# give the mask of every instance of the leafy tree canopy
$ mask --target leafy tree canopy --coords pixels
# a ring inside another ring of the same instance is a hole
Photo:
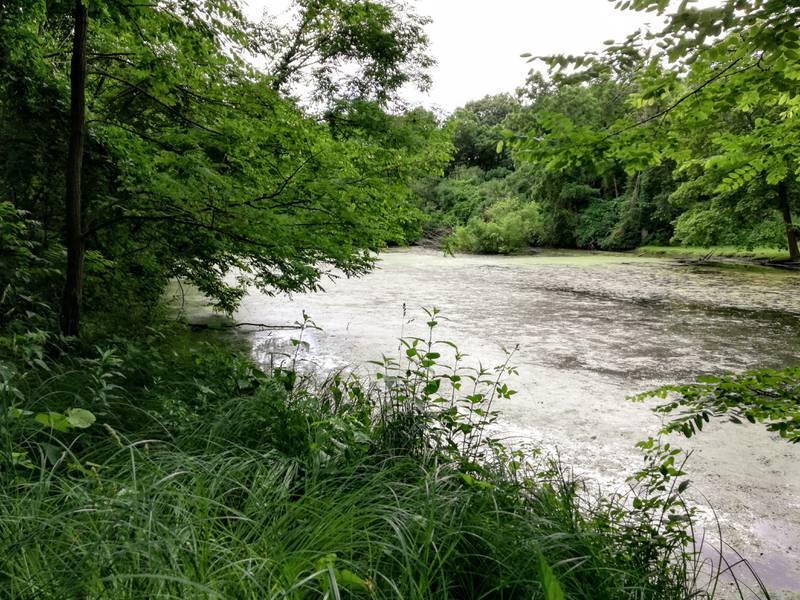
[[[428,39],[424,27],[430,20],[417,14],[407,3],[396,0],[295,0],[290,9],[288,23],[274,14],[266,13],[253,46],[254,50],[266,59],[273,88],[280,91],[308,90],[314,101],[329,104],[343,98],[376,100],[381,103],[398,100],[396,92],[405,84],[412,83],[426,90],[431,83],[427,70],[435,63],[427,52]]]
[[[504,120],[518,108],[518,102],[510,95],[503,94],[494,96],[488,96],[480,100],[469,102],[462,108],[457,109],[448,122],[452,132],[452,140],[455,147],[453,166],[479,167],[487,171],[499,167],[509,168],[513,166],[507,152],[497,152],[497,143],[501,136]]]
[[[243,293],[241,283],[246,280],[269,292],[317,289],[323,275],[356,275],[371,268],[374,252],[390,240],[402,240],[416,218],[409,203],[409,177],[438,170],[447,156],[446,140],[436,141],[437,128],[429,115],[418,113],[395,117],[384,113],[379,102],[428,63],[410,58],[424,53],[426,40],[418,34],[419,18],[406,23],[397,5],[353,2],[328,3],[324,17],[346,48],[327,40],[316,64],[338,81],[341,55],[352,54],[364,62],[364,71],[347,77],[360,95],[374,97],[378,103],[334,107],[333,113],[361,114],[358,124],[338,121],[335,127],[306,115],[276,84],[276,75],[262,72],[240,58],[243,51],[267,52],[256,27],[246,21],[235,2],[220,0],[192,2],[127,3],[115,0],[92,0],[88,6],[85,147],[82,180],[81,236],[87,250],[87,299],[94,308],[128,299],[156,301],[168,277],[182,277],[199,286],[223,309],[232,310]],[[41,224],[38,236],[50,247],[59,247],[63,225],[64,168],[70,117],[70,50],[76,4],[63,0],[2,0],[0,10],[0,193]],[[298,3],[305,11],[322,3]]]

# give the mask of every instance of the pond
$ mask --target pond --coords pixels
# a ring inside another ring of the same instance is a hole
[[[426,318],[420,307],[439,307],[446,318],[437,333],[486,366],[503,362],[503,348],[519,347],[512,361],[520,372],[508,384],[520,393],[499,406],[504,434],[559,453],[564,462],[605,489],[619,489],[642,461],[634,443],[656,433],[661,421],[644,405],[626,401],[626,396],[667,383],[688,381],[699,375],[800,364],[800,273],[728,266],[686,266],[671,260],[610,253],[554,253],[512,257],[462,256],[448,257],[434,251],[415,249],[384,252],[377,270],[361,279],[342,279],[325,283],[326,293],[296,295],[289,299],[253,293],[245,298],[236,321],[291,325],[305,312],[323,329],[304,332],[304,357],[322,370],[358,365],[385,354],[396,355],[399,336],[422,334]],[[788,445],[760,427],[718,423],[691,440],[675,438],[677,444],[693,453],[687,467],[692,479],[692,496],[712,524],[718,519],[726,540],[751,561],[769,587],[800,595],[800,445]],[[237,334],[249,343],[255,357],[268,364],[277,352],[291,352],[290,340],[297,332],[243,330]],[[196,318],[202,313],[202,298],[188,297],[188,311]]]

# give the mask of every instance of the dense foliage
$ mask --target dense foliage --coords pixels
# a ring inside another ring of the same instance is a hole
[[[372,377],[339,373],[322,382],[299,374],[293,362],[266,373],[227,344],[206,344],[165,317],[164,290],[171,279],[196,285],[218,309],[233,312],[249,284],[268,293],[319,290],[324,278],[364,274],[372,267],[376,250],[418,239],[427,213],[430,228],[453,228],[450,248],[506,253],[534,244],[607,248],[631,247],[644,241],[767,244],[794,229],[770,221],[774,194],[784,215],[794,208],[794,181],[787,170],[776,185],[774,164],[726,178],[723,188],[713,177],[681,178],[700,164],[642,146],[636,161],[606,148],[590,157],[562,152],[563,136],[616,127],[641,89],[604,71],[586,83],[531,78],[516,97],[504,95],[470,103],[443,125],[425,109],[405,110],[397,100],[401,85],[428,83],[426,19],[396,0],[294,0],[287,23],[268,13],[260,24],[247,22],[235,0],[124,2],[117,0],[0,0],[0,551],[0,596],[18,598],[342,598],[712,598],[720,575],[703,571],[692,533],[678,448],[644,441],[645,462],[625,495],[597,496],[553,461],[506,447],[492,436],[497,404],[515,394],[503,380],[515,370],[508,362],[492,370],[465,367],[457,347],[434,337],[441,315],[429,310],[427,337],[403,339],[399,359],[383,357]],[[795,436],[791,414],[766,397],[776,376],[743,383],[757,393],[743,415]],[[686,387],[682,402],[705,418],[707,399],[718,412],[731,406]],[[757,227],[742,227],[754,213],[763,217]],[[725,379],[712,392],[740,382]]]
[[[453,245],[466,251],[509,252],[526,245],[628,250],[645,244],[784,248],[794,262],[800,259],[794,215],[800,206],[797,176],[800,171],[800,153],[797,146],[797,6],[781,1],[725,2],[714,8],[699,8],[686,1],[670,13],[670,3],[657,0],[621,3],[621,9],[655,10],[666,20],[662,31],[635,33],[622,43],[609,42],[606,51],[579,56],[532,57],[543,60],[550,71],[546,77],[534,71],[514,96],[501,95],[466,104],[452,115],[449,126],[456,153],[445,178],[427,181],[420,188],[433,228],[444,226],[456,229]],[[472,220],[505,229],[486,209],[490,204],[510,198],[537,205],[542,222],[531,225],[536,234],[514,246],[481,243]],[[481,171],[471,174],[467,185],[461,171],[464,167]]]
[[[267,291],[316,289],[320,278],[334,269],[348,276],[365,272],[372,264],[371,254],[390,241],[403,242],[413,235],[419,216],[411,200],[410,179],[437,169],[447,155],[447,144],[426,112],[387,115],[383,101],[416,70],[427,67],[426,40],[415,24],[410,33],[397,24],[408,15],[393,4],[324,2],[299,3],[301,10],[321,10],[312,27],[325,30],[326,42],[301,40],[326,53],[315,63],[333,77],[349,64],[339,65],[344,55],[364,65],[364,74],[346,86],[327,85],[329,121],[307,113],[280,92],[284,66],[273,73],[257,70],[239,56],[268,51],[259,27],[245,21],[235,3],[222,0],[127,5],[113,1],[71,2],[0,2],[0,195],[38,224],[31,233],[49,252],[61,244],[68,254],[67,287],[85,294],[88,310],[102,310],[126,297],[156,303],[167,278],[183,277],[196,285],[228,311],[241,296],[244,279]],[[86,11],[85,81],[80,91],[70,79],[81,65],[71,65],[70,35],[81,13]],[[85,124],[72,106],[77,91],[85,92]],[[344,6],[349,6],[345,29],[328,30]],[[77,180],[79,190],[64,209],[65,188]],[[369,35],[353,38],[352,31],[366,27]],[[67,154],[79,162],[65,172]],[[388,43],[399,45],[389,53],[384,52]]]

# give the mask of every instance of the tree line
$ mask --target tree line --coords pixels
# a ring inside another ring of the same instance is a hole
[[[115,0],[1,0],[0,7],[0,209],[2,222],[0,326],[50,327],[55,312],[64,335],[79,334],[82,313],[145,315],[157,310],[166,282],[176,277],[198,286],[220,310],[232,311],[250,284],[270,293],[319,289],[324,277],[366,273],[380,248],[440,235],[450,249],[506,253],[528,245],[624,250],[647,244],[780,246],[797,262],[798,131],[800,35],[797,31],[798,8],[787,2],[731,0],[702,10],[685,1],[674,11],[663,1],[624,2],[619,8],[656,11],[663,19],[663,29],[636,33],[597,52],[579,56],[529,57],[544,62],[547,72],[533,71],[516,92],[470,102],[442,122],[432,112],[402,105],[401,87],[430,84],[427,20],[401,1],[295,0],[285,20],[269,14],[258,23],[247,20],[235,0],[169,1],[152,4]]]
[[[647,244],[699,246],[784,247],[792,261],[799,261],[798,228],[793,218],[798,208],[800,156],[797,145],[798,19],[798,8],[788,1],[727,1],[713,8],[698,8],[688,1],[675,8],[663,1],[621,2],[618,8],[653,11],[664,21],[661,29],[636,32],[620,43],[609,41],[603,51],[577,56],[528,57],[545,65],[544,72],[533,71],[517,92],[472,101],[454,113],[448,122],[456,152],[444,178],[423,178],[417,189],[431,218],[429,228],[454,228],[449,244],[463,250],[506,252],[528,245],[609,249],[628,249]]]

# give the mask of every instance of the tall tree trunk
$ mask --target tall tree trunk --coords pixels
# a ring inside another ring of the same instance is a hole
[[[792,220],[787,183],[785,181],[778,184],[778,193],[779,207],[782,213],[785,227],[790,255],[792,261],[800,261],[800,249],[798,246],[798,235],[797,230]]]
[[[65,336],[77,336],[79,332],[84,269],[85,243],[83,233],[81,197],[81,181],[85,136],[85,96],[87,61],[86,41],[88,25],[88,8],[84,0],[75,0],[74,11],[74,32],[70,76],[71,86],[70,135],[66,174],[66,197],[65,201],[67,262],[66,277],[61,312],[61,330]]]

